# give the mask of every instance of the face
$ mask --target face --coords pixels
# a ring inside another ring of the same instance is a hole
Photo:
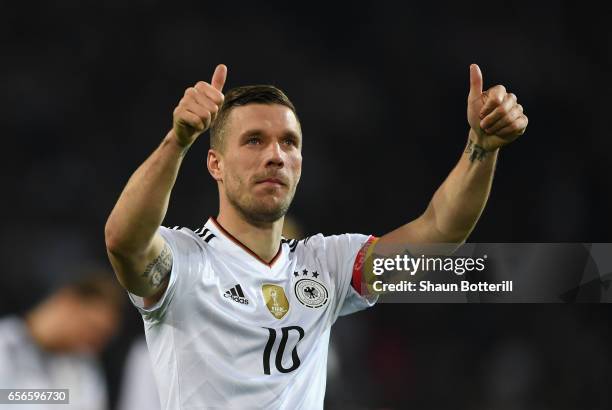
[[[287,107],[276,104],[250,104],[233,108],[226,121],[222,152],[218,154],[218,168],[210,171],[216,179],[221,182],[220,188],[227,201],[248,221],[255,224],[275,222],[285,215],[292,201],[301,174],[302,158],[301,151],[302,139],[300,126],[294,113]]]
[[[70,307],[70,312],[67,312],[63,315],[71,320],[65,320],[63,330],[65,349],[72,351],[84,351],[95,353],[102,351],[110,339],[115,333],[119,325],[119,316],[116,308],[105,301],[93,299],[89,300],[83,300],[78,297],[73,296],[71,300],[65,305]]]

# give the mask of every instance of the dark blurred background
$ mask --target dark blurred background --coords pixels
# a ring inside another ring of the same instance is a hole
[[[525,135],[501,151],[494,186],[487,208],[469,241],[474,242],[611,242],[612,217],[610,108],[612,41],[610,5],[594,8],[586,2],[437,2],[399,3],[375,1],[340,4],[329,2],[163,2],[155,0],[88,2],[66,0],[46,3],[4,2],[0,5],[0,106],[4,153],[2,157],[3,219],[0,230],[3,267],[0,314],[20,313],[62,282],[100,266],[109,270],[105,255],[103,229],[106,218],[131,173],[161,141],[171,125],[171,113],[185,89],[199,80],[209,81],[217,62],[229,66],[227,87],[266,82],[284,89],[298,108],[304,133],[304,166],[302,180],[291,212],[308,234],[354,232],[382,234],[418,216],[460,156],[467,137],[466,103],[470,62],[481,65],[486,88],[500,83],[517,95],[531,121]],[[328,381],[328,408],[499,409],[600,409],[612,407],[609,391],[611,363],[610,308],[605,305],[384,305],[339,321],[334,336],[340,371]],[[217,212],[217,188],[205,169],[206,136],[191,149],[178,178],[165,224],[197,228]],[[113,403],[116,399],[123,358],[130,340],[142,333],[142,321],[134,308],[127,306],[123,330],[104,355]]]

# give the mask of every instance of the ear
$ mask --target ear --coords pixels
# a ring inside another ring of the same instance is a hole
[[[207,167],[209,172],[213,178],[217,181],[222,181],[222,177],[223,165],[222,158],[221,154],[217,151],[211,148],[208,152],[207,159]]]

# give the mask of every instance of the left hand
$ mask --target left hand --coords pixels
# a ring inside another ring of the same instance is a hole
[[[513,141],[525,132],[528,122],[528,118],[523,112],[523,107],[518,103],[515,95],[507,92],[505,87],[501,85],[494,86],[483,93],[483,79],[479,66],[473,63],[470,67],[470,90],[468,98],[468,107],[467,114],[469,124],[476,139],[475,143],[479,145],[487,151],[493,151]]]

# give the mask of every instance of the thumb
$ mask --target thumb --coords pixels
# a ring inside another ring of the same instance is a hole
[[[218,64],[213,74],[211,84],[214,88],[221,92],[225,83],[227,75],[227,67],[223,64]]]
[[[469,98],[472,99],[477,97],[482,94],[483,86],[483,79],[481,71],[477,64],[470,64],[470,89]]]

